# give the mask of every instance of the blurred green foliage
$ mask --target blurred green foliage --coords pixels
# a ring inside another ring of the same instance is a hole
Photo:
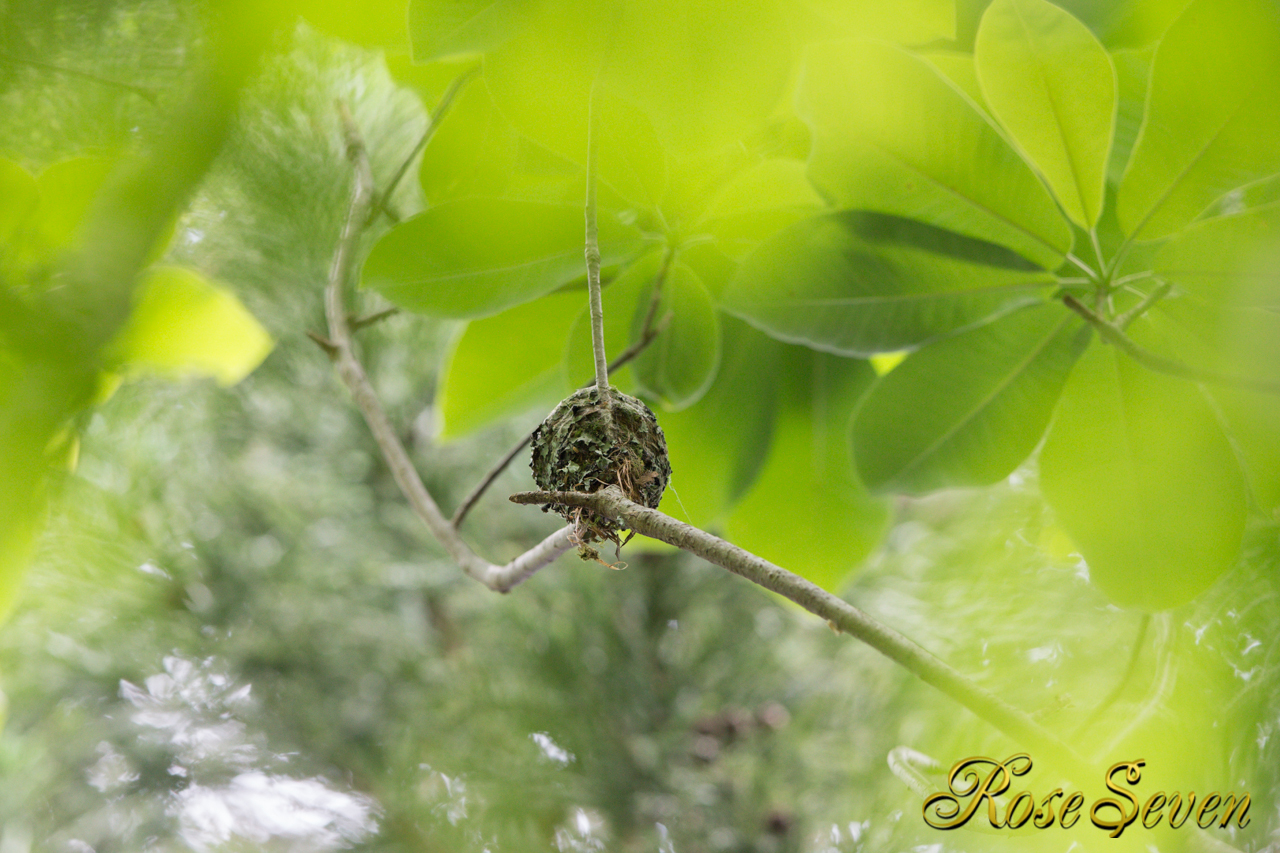
[[[622,573],[564,559],[505,598],[467,582],[417,524],[308,330],[322,329],[320,299],[350,190],[335,101],[348,103],[371,154],[380,210],[364,235],[361,311],[413,310],[360,333],[363,358],[435,496],[451,508],[499,453],[590,372],[581,240],[588,128],[598,150],[608,349],[612,357],[658,328],[653,344],[615,377],[659,409],[675,473],[663,507],[847,596],[1061,735],[1099,768],[1142,754],[1152,788],[1251,791],[1254,824],[1222,839],[1238,850],[1262,850],[1275,836],[1278,593],[1279,402],[1257,386],[1280,381],[1278,182],[1280,14],[1269,0],[1184,0],[855,3],[755,0],[733,10],[705,0],[273,2],[0,2],[0,517],[0,610],[31,564],[27,595],[0,637],[8,717],[0,742],[0,851],[47,850],[828,850],[1060,848],[1117,844],[1101,835],[938,836],[915,818],[920,799],[885,763],[899,745],[950,761],[1015,746],[884,659],[696,561],[635,542]],[[517,462],[470,519],[465,533],[485,555],[506,560],[548,532],[553,520],[502,505],[528,479]],[[1064,294],[1176,368],[1156,373],[1091,331]],[[1202,849],[1199,834],[1126,834],[1132,849]],[[462,87],[420,155],[428,113],[453,85]]]

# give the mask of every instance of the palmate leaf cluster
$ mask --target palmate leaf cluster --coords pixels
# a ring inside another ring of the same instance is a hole
[[[601,250],[611,281],[604,294],[614,353],[637,340],[654,303],[672,322],[618,382],[663,405],[676,477],[666,510],[743,535],[764,554],[834,586],[883,536],[885,495],[922,495],[946,487],[991,485],[1015,471],[1043,441],[1044,493],[1112,602],[1152,612],[1189,602],[1238,560],[1248,513],[1275,518],[1275,393],[1278,340],[1277,215],[1266,189],[1280,167],[1280,104],[1273,73],[1280,61],[1280,13],[1266,0],[1137,3],[1123,9],[1063,8],[1043,0],[1000,0],[980,11],[970,44],[958,40],[951,3],[919,3],[871,14],[842,4],[754,2],[725,21],[709,3],[442,3],[414,0],[408,30],[416,63],[479,61],[479,77],[446,118],[421,170],[429,209],[391,229],[370,251],[362,281],[409,310],[472,321],[456,346],[440,393],[445,435],[457,435],[568,391],[585,377],[587,338],[577,253],[588,129],[599,152]],[[767,504],[788,506],[820,563],[757,534]],[[784,400],[798,386],[806,444],[835,448],[814,454],[814,476],[790,452]],[[1066,304],[1070,301],[1124,330],[1152,357],[1141,366]],[[734,423],[708,460],[695,433],[730,412]],[[910,354],[875,382],[864,360]],[[753,364],[747,387],[735,388],[733,362]]]

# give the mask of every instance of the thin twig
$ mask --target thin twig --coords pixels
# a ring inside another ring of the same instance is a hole
[[[1152,371],[1174,376],[1192,381],[1271,394],[1280,394],[1280,381],[1227,375],[1199,368],[1152,353],[1129,338],[1122,329],[1102,317],[1069,294],[1064,294],[1062,298],[1063,303],[1090,323],[1106,341],[1116,346],[1140,364]]]
[[[17,57],[5,54],[0,54],[0,61],[12,64],[23,64],[44,70],[85,79],[104,86],[116,88],[137,95],[155,106],[158,102],[157,92],[149,88],[99,76],[93,73],[30,59]]]
[[[625,527],[694,554],[781,595],[828,622],[835,629],[856,637],[957,701],[1031,751],[1042,753],[1069,776],[1079,780],[1093,774],[1070,747],[1030,717],[982,688],[916,643],[854,606],[801,577],[709,533],[627,499],[617,487],[609,486],[595,493],[565,492],[526,492],[510,496],[513,503],[535,505],[558,504],[588,508],[604,516],[617,519]]]
[[[362,317],[349,317],[349,327],[352,332],[374,325],[386,319],[396,315],[401,311],[398,307],[393,306]]]
[[[376,196],[371,218],[383,213],[394,222],[400,221],[399,215],[389,207],[389,201],[399,184],[403,179],[415,158],[425,149],[460,90],[479,72],[479,66],[467,70],[453,80],[442,96],[435,109],[431,114],[423,134],[408,157],[402,162],[384,190]]]
[[[593,103],[589,108],[586,180],[586,198],[584,207],[585,227],[585,248],[584,252],[587,272],[592,340],[595,370],[595,382],[603,408],[608,412],[610,401],[607,359],[604,340],[600,269],[601,260],[598,242],[596,191],[596,141],[594,108]]]
[[[336,350],[334,358],[337,371],[364,417],[398,485],[413,509],[439,543],[467,574],[493,590],[505,592],[571,548],[571,527],[564,527],[504,567],[491,564],[475,554],[443,515],[418,474],[355,352],[344,297],[362,230],[368,221],[373,195],[373,180],[367,151],[347,108],[339,103],[347,153],[355,172],[350,206],[332,262],[325,294],[325,308],[329,329],[329,341]]]
[[[481,481],[475,486],[458,507],[453,516],[451,522],[455,529],[459,527],[469,512],[492,484],[530,443],[532,439],[532,430],[523,436],[489,471]],[[640,338],[609,364],[609,372],[615,372],[638,356],[666,328],[673,316],[669,313],[654,326],[646,326]],[[596,381],[592,378],[583,383],[580,388],[590,387]]]

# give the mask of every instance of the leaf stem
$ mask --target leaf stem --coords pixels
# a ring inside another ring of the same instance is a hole
[[[1113,321],[1115,326],[1123,331],[1136,319],[1144,314],[1155,304],[1166,296],[1171,289],[1171,283],[1162,280],[1148,294],[1144,296],[1141,302],[1128,311],[1118,317]]]
[[[586,180],[586,198],[584,207],[585,229],[585,257],[587,272],[592,340],[595,369],[595,381],[601,400],[607,411],[610,403],[607,360],[604,341],[602,301],[600,279],[600,265],[601,261],[598,239],[596,184],[596,143],[594,106],[593,100],[589,107]]]
[[[1045,754],[1068,775],[1083,780],[1090,772],[1073,749],[1027,715],[981,687],[914,642],[854,606],[805,579],[709,533],[627,499],[617,487],[610,486],[594,493],[566,492],[525,492],[510,496],[513,503],[534,505],[554,503],[587,508],[618,520],[632,531],[660,540],[705,559],[785,597],[828,622],[834,629],[854,636],[956,700],[1026,748]]]
[[[1065,256],[1067,260],[1075,265],[1079,268],[1093,281],[1098,280],[1098,275],[1087,263],[1080,259],[1072,253],[1068,252]]]
[[[1063,303],[1082,317],[1094,327],[1107,342],[1115,345],[1141,365],[1153,371],[1197,382],[1273,394],[1280,394],[1280,381],[1227,375],[1202,369],[1152,353],[1135,342],[1119,327],[1097,314],[1070,294],[1063,294],[1062,299]]]
[[[467,70],[453,80],[430,115],[422,136],[408,156],[402,162],[384,190],[376,196],[371,213],[371,220],[384,213],[392,222],[400,222],[400,216],[389,205],[389,201],[413,162],[429,143],[459,92],[479,72],[479,65]]]

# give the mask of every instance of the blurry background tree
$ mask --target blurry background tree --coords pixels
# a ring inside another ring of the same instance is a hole
[[[455,508],[499,456],[591,371],[580,237],[588,94],[598,110],[606,324],[611,354],[637,341],[649,312],[672,319],[616,383],[651,400],[669,439],[675,476],[663,508],[835,589],[1054,730],[1099,767],[1140,754],[1166,790],[1250,790],[1253,824],[1213,837],[1250,851],[1274,840],[1278,724],[1276,414],[1276,270],[1277,11],[1267,2],[993,3],[750,3],[728,17],[717,3],[409,3],[322,4],[261,4],[59,0],[0,4],[0,466],[0,583],[26,587],[0,638],[7,720],[0,741],[0,850],[438,849],[883,850],[939,843],[952,850],[1117,845],[1095,829],[1012,839],[928,830],[918,819],[920,798],[885,761],[902,744],[941,760],[1015,751],[1008,739],[875,653],[699,561],[636,541],[621,573],[566,558],[505,597],[469,582],[419,526],[309,330],[323,330],[322,288],[348,205],[350,178],[334,101],[350,104],[381,189],[408,163],[368,240],[361,310],[413,309],[360,333],[364,361],[436,499]],[[487,557],[509,559],[555,528],[552,517],[506,506],[501,496],[530,486],[517,461],[467,519],[466,534]],[[1215,842],[1186,831],[1129,842],[1198,850]],[[1128,357],[1121,329],[1138,338],[1150,366],[1189,373],[1175,383]],[[1065,67],[1075,100],[1050,122],[1036,108],[1061,89]],[[1046,507],[1033,455],[1065,386],[1044,453]],[[422,155],[427,111],[452,100]]]

